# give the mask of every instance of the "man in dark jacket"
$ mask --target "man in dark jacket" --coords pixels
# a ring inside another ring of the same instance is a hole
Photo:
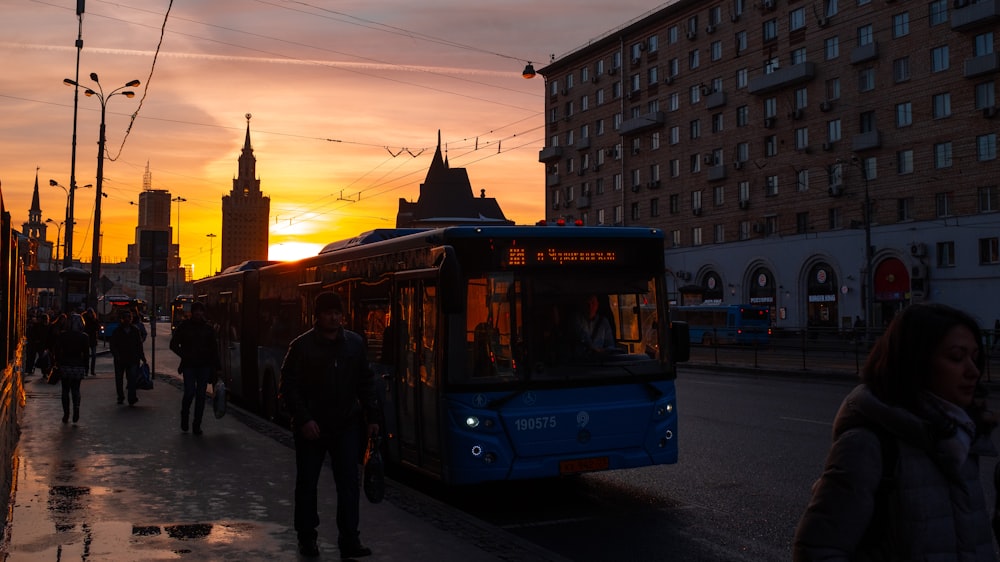
[[[132,322],[132,315],[130,311],[125,310],[120,313],[120,324],[112,333],[109,339],[109,346],[114,359],[115,379],[118,404],[123,404],[125,397],[125,392],[123,392],[123,378],[127,381],[128,402],[130,406],[135,404],[138,400],[135,381],[140,363],[146,360],[144,353],[141,334]]]
[[[216,380],[216,374],[221,367],[215,331],[205,320],[205,305],[197,301],[191,304],[191,316],[180,324],[173,332],[170,343],[170,349],[182,359],[177,370],[183,375],[184,389],[181,406],[181,431],[188,432],[191,401],[194,401],[195,407],[192,431],[193,435],[201,435],[207,385]]]
[[[280,397],[291,418],[296,454],[296,473],[294,519],[301,554],[311,558],[319,555],[316,529],[319,523],[317,500],[317,484],[325,457],[330,455],[336,487],[338,540],[341,557],[346,559],[370,555],[372,551],[362,545],[359,538],[359,504],[360,498],[359,465],[365,420],[368,419],[367,435],[377,435],[379,431],[374,376],[367,363],[365,347],[361,336],[343,328],[344,312],[339,295],[327,291],[316,296],[314,311],[316,319],[314,327],[291,342],[281,368]]]

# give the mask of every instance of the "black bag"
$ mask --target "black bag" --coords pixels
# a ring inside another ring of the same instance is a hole
[[[363,488],[366,498],[372,503],[379,503],[384,499],[385,493],[385,486],[384,465],[380,450],[381,437],[369,437],[369,442],[365,455],[363,473]]]
[[[150,368],[147,362],[142,362],[137,371],[135,384],[137,389],[142,390],[152,390],[154,386],[151,374]]]
[[[47,374],[46,382],[51,385],[55,385],[60,383],[61,379],[61,373],[59,367],[51,367]]]

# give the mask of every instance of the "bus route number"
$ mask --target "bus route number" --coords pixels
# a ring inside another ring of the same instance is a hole
[[[556,416],[539,416],[541,417],[521,418],[514,421],[515,427],[518,431],[530,431],[556,428]]]

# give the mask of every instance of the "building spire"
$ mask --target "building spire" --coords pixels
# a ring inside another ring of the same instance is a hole
[[[42,213],[40,206],[40,201],[38,175],[39,169],[40,168],[36,167],[36,174],[34,184],[31,207],[29,211],[29,222],[40,222]]]
[[[152,189],[151,180],[151,173],[149,165],[149,161],[147,160],[145,171],[143,175],[143,191],[149,191]]]

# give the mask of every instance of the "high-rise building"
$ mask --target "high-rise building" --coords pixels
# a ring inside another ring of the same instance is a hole
[[[143,188],[138,197],[138,218],[135,230],[135,243],[127,245],[128,263],[135,265],[139,263],[139,243],[142,231],[167,231],[168,240],[173,240],[171,221],[171,191],[152,188],[151,174],[148,162],[143,177]],[[180,268],[179,245],[171,242],[168,257],[168,272]]]
[[[781,0],[677,0],[555,59],[539,72],[545,76],[546,143],[538,158],[545,164],[546,216],[594,224],[654,226],[665,230],[667,242],[666,261],[672,273],[674,298],[681,303],[752,303],[770,306],[778,327],[848,329],[857,316],[879,329],[908,303],[929,299],[975,312],[985,326],[1000,318],[1000,299],[990,298],[1000,284],[1000,191],[998,187],[996,82],[1000,64],[996,43],[1000,2],[937,0],[921,3],[878,0],[800,2]]]
[[[234,179],[231,193],[222,198],[222,223],[221,264],[220,271],[248,260],[266,260],[268,256],[269,218],[269,197],[263,195],[260,189],[260,181],[256,176],[255,167],[256,161],[250,141],[249,121],[252,115],[246,114],[247,124],[245,141],[239,161],[238,176]]]

